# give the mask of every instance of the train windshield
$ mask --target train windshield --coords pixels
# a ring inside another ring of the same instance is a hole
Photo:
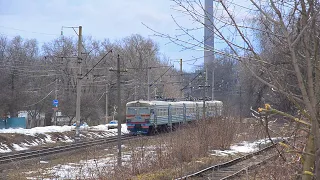
[[[132,115],[138,114],[137,113],[137,108],[127,108],[127,114]]]
[[[135,107],[135,108],[128,107],[127,110],[127,114],[129,115],[133,115],[140,114],[138,115],[146,114],[150,114],[149,108],[139,108]]]
[[[149,109],[150,108],[139,108],[139,112],[140,116],[142,114],[150,114]]]

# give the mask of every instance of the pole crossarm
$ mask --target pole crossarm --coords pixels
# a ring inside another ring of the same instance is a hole
[[[212,87],[209,85],[204,85],[206,86],[202,85],[197,86],[203,88],[203,87],[207,88],[208,87]]]
[[[119,71],[112,68],[110,68],[109,71],[113,71],[116,72]],[[120,70],[120,72],[128,72],[125,68],[124,70]]]

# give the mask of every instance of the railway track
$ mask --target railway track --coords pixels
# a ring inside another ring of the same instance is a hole
[[[209,167],[201,170],[192,174],[177,179],[175,180],[190,179],[197,179],[224,180],[233,178],[239,175],[242,173],[254,168],[259,165],[263,163],[276,156],[278,154],[272,152],[271,150],[277,145],[273,144],[256,152],[243,156],[225,163],[220,164]]]
[[[83,141],[66,145],[40,149],[38,150],[34,150],[23,152],[6,155],[1,156],[0,159],[0,165],[6,164],[23,160],[50,155],[58,153],[65,152],[82,148],[84,148],[92,146],[101,145],[107,143],[112,143],[117,141],[117,136],[110,136],[112,137],[98,139],[90,141]],[[133,136],[127,135],[122,135],[121,138],[123,140],[128,140],[134,138]]]

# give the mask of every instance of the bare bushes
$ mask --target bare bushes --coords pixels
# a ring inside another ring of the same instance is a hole
[[[236,123],[237,119],[232,117],[228,117],[226,118],[218,119],[214,119],[210,121],[212,124],[212,128],[210,128],[211,131],[209,132],[210,142],[212,142],[211,147],[216,149],[220,149],[224,150],[229,148],[231,144],[232,143],[238,129],[238,123]]]
[[[201,120],[193,124],[189,124],[170,135],[171,141],[170,147],[172,147],[172,151],[173,157],[180,157],[180,161],[187,162],[197,158],[206,156],[210,149],[228,149],[235,135],[236,129],[236,124],[233,118],[211,118],[213,119]]]

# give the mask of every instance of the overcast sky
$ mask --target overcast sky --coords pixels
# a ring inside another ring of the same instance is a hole
[[[62,26],[83,26],[83,36],[90,36],[96,39],[101,40],[108,38],[112,40],[120,39],[133,34],[140,34],[145,37],[149,37],[155,40],[160,46],[160,52],[174,60],[182,58],[185,60],[203,56],[203,51],[181,51],[181,47],[176,46],[172,44],[167,44],[168,40],[161,38],[152,36],[154,33],[143,25],[143,23],[160,32],[172,34],[177,34],[176,30],[177,28],[171,16],[177,18],[181,24],[186,24],[191,23],[187,17],[182,15],[176,11],[172,9],[173,2],[169,0],[76,0],[0,0],[0,34],[10,37],[20,35],[24,38],[34,38],[38,40],[40,46],[44,43],[59,37]],[[71,36],[75,36],[75,33],[70,29],[64,29],[64,35]],[[184,69],[190,71],[196,67],[185,64]],[[199,65],[203,63],[203,59],[200,59],[194,64]],[[199,31],[199,38],[203,38],[203,31]],[[175,68],[180,67],[175,62]]]

